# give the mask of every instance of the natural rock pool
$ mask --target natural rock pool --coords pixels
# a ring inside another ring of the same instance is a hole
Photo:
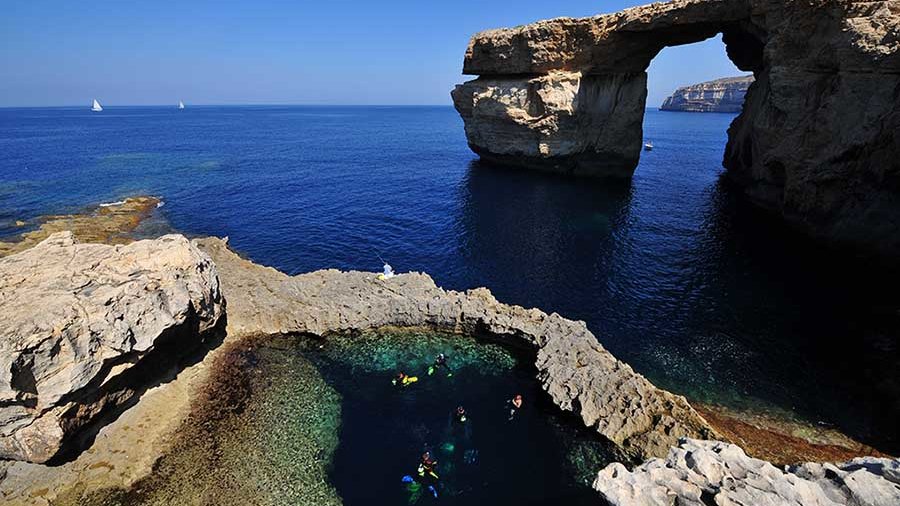
[[[294,336],[263,336],[234,343],[221,355],[207,390],[168,455],[158,464],[156,473],[128,491],[93,498],[99,504],[323,504],[367,505],[426,504],[435,500],[427,486],[400,481],[404,475],[416,476],[421,454],[428,450],[437,461],[436,491],[442,504],[528,504],[535,503],[596,504],[597,496],[589,487],[598,470],[613,459],[608,447],[576,421],[565,417],[540,388],[532,365],[509,350],[467,337],[423,331],[395,330],[352,336],[331,336],[325,340]],[[446,353],[452,376],[442,369],[429,376],[428,367],[439,353]],[[398,370],[419,378],[407,387],[393,386],[391,380]],[[507,401],[517,393],[524,395],[524,405],[510,421]],[[457,423],[452,415],[458,405],[466,407],[467,421]]]

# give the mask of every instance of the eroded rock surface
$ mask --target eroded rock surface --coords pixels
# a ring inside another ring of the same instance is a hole
[[[640,153],[648,64],[662,48],[700,41],[722,33],[728,55],[740,70],[753,72],[756,80],[747,93],[742,113],[731,126],[724,161],[732,180],[758,205],[779,213],[788,221],[813,236],[884,253],[900,252],[900,55],[900,1],[861,1],[673,0],[587,18],[560,18],[509,29],[491,30],[474,35],[465,55],[464,73],[481,76],[457,87],[452,93],[455,106],[463,118],[470,147],[485,159],[507,164],[601,177],[630,177]]]
[[[652,459],[631,471],[619,463],[611,464],[599,472],[593,486],[612,506],[661,505],[775,505],[834,506],[844,505],[885,506],[900,504],[900,460],[870,457],[858,458],[839,464],[822,464],[810,463],[779,469],[767,462],[749,457],[738,446],[717,441],[684,440],[663,459]]]
[[[575,413],[589,426],[634,458],[664,455],[679,437],[712,437],[714,431],[683,398],[660,389],[605,350],[582,322],[571,321],[557,315],[500,303],[484,288],[460,292],[442,290],[426,274],[410,273],[379,281],[374,273],[327,270],[292,276],[244,260],[227,248],[225,241],[214,237],[197,240],[198,245],[213,258],[221,276],[223,290],[228,296],[228,335],[264,333],[303,333],[323,335],[333,332],[353,332],[384,327],[423,327],[492,337],[512,346],[535,351],[538,374],[544,388],[561,408]]]
[[[162,201],[158,198],[150,196],[134,196],[115,203],[102,204],[84,212],[76,214],[43,216],[33,220],[16,222],[22,227],[32,222],[37,222],[37,228],[28,231],[8,242],[0,241],[0,257],[23,251],[37,244],[57,232],[68,231],[72,233],[77,241],[86,243],[125,244],[133,240],[131,235],[150,214],[161,205]]]
[[[742,76],[723,78],[678,88],[673,94],[666,98],[659,110],[665,111],[702,112],[721,112],[732,113],[741,111],[746,93],[753,80],[753,76]]]
[[[216,271],[210,259],[181,235],[172,235],[122,246],[77,243],[71,232],[58,232],[32,248],[0,260],[0,444],[0,458],[45,462],[58,454],[70,438],[106,410],[126,404],[153,380],[157,368],[169,366],[196,347],[202,337],[216,326],[225,311]]]

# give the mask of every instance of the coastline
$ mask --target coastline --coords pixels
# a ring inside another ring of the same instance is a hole
[[[109,203],[102,203],[88,209],[82,213],[63,215],[50,215],[28,220],[18,220],[16,223],[23,227],[32,224],[37,224],[36,228],[6,239],[13,239],[6,242],[0,240],[0,257],[24,251],[42,241],[54,233],[62,231],[71,231],[79,242],[111,244],[126,244],[134,239],[128,235],[137,229],[150,215],[154,210],[162,206],[163,201],[157,197],[140,195],[126,198],[120,201]]]
[[[414,323],[460,334],[479,335],[523,350],[538,344],[537,359],[538,372],[557,404],[565,409],[566,393],[555,391],[551,375],[560,373],[553,361],[553,356],[566,356],[568,341],[560,341],[548,356],[540,351],[547,343],[535,342],[535,336],[545,335],[540,329],[565,328],[582,336],[586,345],[593,336],[582,326],[557,316],[500,304],[484,288],[463,293],[441,291],[425,274],[402,275],[398,281],[426,294],[425,318],[413,316],[416,306],[403,305],[400,318],[392,315],[398,307],[389,305],[407,288],[375,283],[372,273],[343,273],[331,270],[291,276],[240,257],[228,248],[226,239],[202,238],[193,242],[213,258],[220,271],[224,292],[229,301],[227,335],[221,345],[210,346],[187,367],[174,369],[168,379],[144,393],[137,404],[100,429],[94,443],[74,460],[55,467],[9,461],[0,463],[0,495],[11,504],[79,504],[94,493],[127,493],[154,473],[161,459],[173,453],[181,436],[216,419],[223,394],[241,396],[220,379],[232,377],[242,348],[273,334],[296,333],[326,336],[331,332],[350,332],[394,326],[415,327]],[[713,432],[742,446],[750,455],[786,464],[810,460],[840,460],[876,453],[863,445],[853,448],[816,444],[820,435],[779,434],[775,429],[738,421],[739,415],[698,405],[696,423],[710,423]],[[123,213],[111,206],[111,213],[91,213],[88,218],[68,217],[58,223],[80,223],[83,238],[100,238],[118,244],[131,241],[127,234],[138,227],[150,201],[139,199],[143,204]],[[665,392],[661,394],[677,416],[691,420],[693,409],[680,397]],[[335,310],[349,291],[355,300],[364,286],[369,286],[376,298],[357,306]],[[580,362],[604,349],[589,345],[568,357]],[[455,298],[461,306],[433,304],[441,294]],[[486,308],[496,315],[472,319],[472,315]],[[632,378],[643,378],[612,358]],[[600,434],[614,439],[619,432],[602,429]],[[301,287],[320,287],[317,293],[302,293]],[[514,318],[522,318],[535,328],[523,327]],[[591,426],[583,411],[583,402],[578,403],[585,424]],[[629,438],[619,440],[628,455]],[[357,312],[368,303],[372,314]],[[652,432],[635,432],[639,439]],[[470,310],[466,320],[459,308]],[[628,431],[627,424],[615,429]],[[638,452],[629,454],[640,461]]]

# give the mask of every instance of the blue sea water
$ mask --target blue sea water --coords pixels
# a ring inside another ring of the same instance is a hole
[[[158,211],[174,228],[187,234],[229,236],[233,247],[253,260],[292,273],[328,268],[380,270],[379,254],[400,271],[426,271],[446,288],[489,287],[500,300],[585,320],[604,347],[662,386],[699,401],[775,412],[837,427],[886,450],[899,448],[895,419],[900,413],[897,338],[900,316],[897,273],[845,253],[830,251],[787,230],[780,222],[744,204],[722,178],[721,160],[731,115],[647,111],[644,128],[656,149],[644,153],[631,183],[584,180],[494,167],[481,163],[467,147],[461,120],[451,107],[246,107],[109,107],[99,115],[82,108],[0,109],[0,236],[16,233],[15,220],[71,211],[136,194],[160,195],[166,204]]]

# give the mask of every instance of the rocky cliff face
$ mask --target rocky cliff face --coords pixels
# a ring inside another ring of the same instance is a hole
[[[593,485],[611,506],[649,505],[658,506],[680,505],[684,506],[725,505],[784,505],[829,506],[849,505],[888,506],[900,504],[900,460],[894,459],[866,457],[839,464],[807,463],[780,469],[767,462],[749,457],[737,446],[716,441],[684,440],[669,452],[665,459],[653,459],[630,471],[617,462],[600,471]]]
[[[900,252],[900,57],[900,5],[895,1],[861,1],[675,0],[588,18],[560,18],[509,29],[491,30],[474,35],[465,54],[464,73],[481,76],[457,87],[452,93],[455,106],[463,118],[470,147],[482,157],[501,163],[600,177],[629,177],[640,155],[647,66],[663,47],[700,41],[721,33],[730,59],[743,71],[753,72],[756,81],[747,92],[743,112],[731,126],[724,159],[730,178],[753,202],[775,212],[810,235],[887,254]]]
[[[679,88],[662,103],[660,110],[668,111],[703,112],[721,112],[732,113],[741,111],[746,93],[753,81],[753,76],[743,76],[718,79]]]
[[[216,326],[225,311],[216,271],[210,259],[182,236],[175,235],[119,246],[76,243],[71,232],[58,232],[26,251],[0,259],[0,444],[0,458],[44,462],[56,456],[79,431],[105,411],[127,403],[156,378],[156,369],[169,367],[197,345],[202,337]]]

